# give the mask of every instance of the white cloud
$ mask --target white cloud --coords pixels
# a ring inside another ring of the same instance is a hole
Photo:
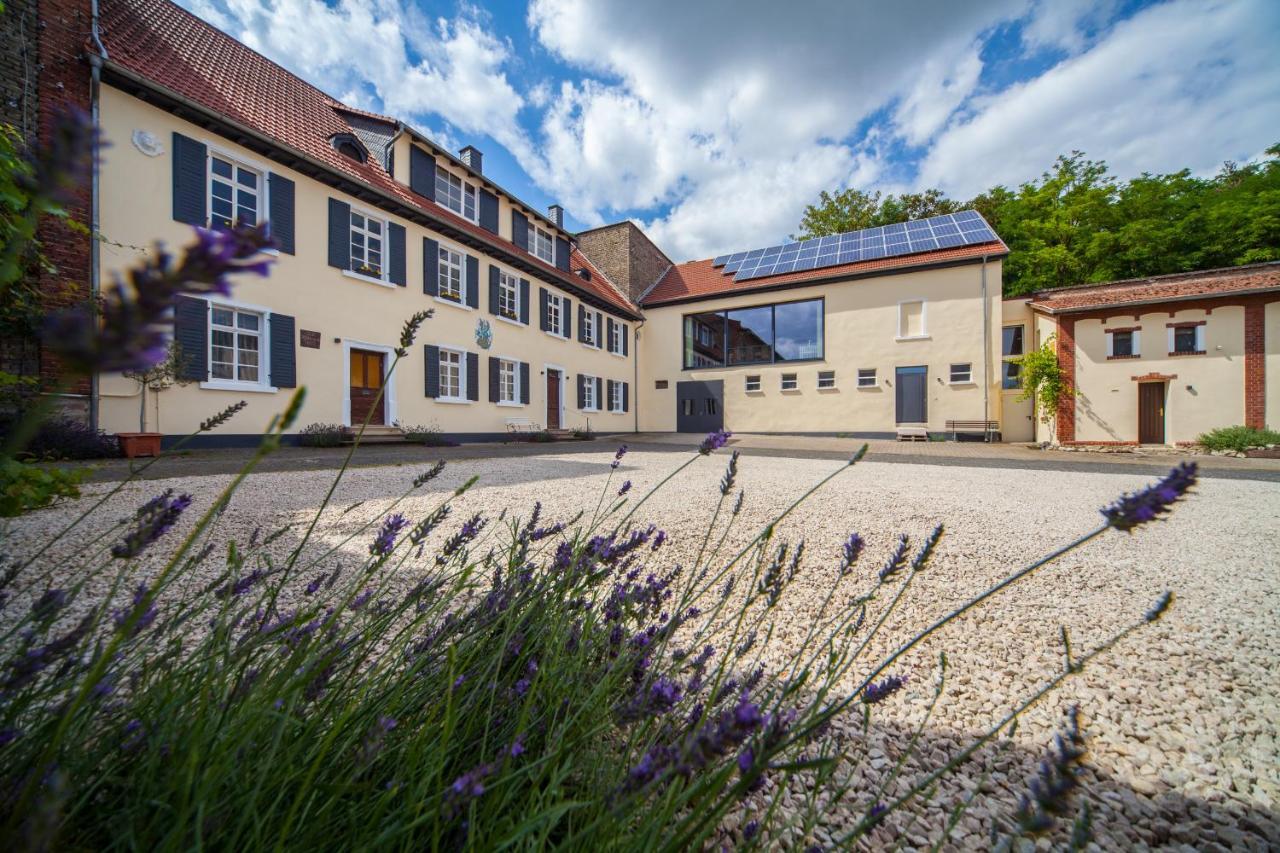
[[[1119,0],[1038,0],[1022,29],[1023,44],[1030,50],[1042,48],[1054,48],[1071,53],[1079,52],[1085,46],[1089,31],[1103,25],[1114,14]]]
[[[938,56],[926,60],[914,85],[895,111],[893,121],[901,135],[912,145],[920,145],[926,142],[949,120],[953,113],[975,91],[983,66],[980,56],[980,46],[974,43],[958,57],[950,61]]]

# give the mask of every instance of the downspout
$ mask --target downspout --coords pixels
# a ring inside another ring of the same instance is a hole
[[[642,318],[635,327],[633,338],[635,344],[633,356],[633,386],[635,390],[632,401],[633,409],[633,433],[639,433],[638,427],[640,386],[638,380],[638,371],[640,336],[640,331],[646,322]]]
[[[984,432],[985,440],[989,443],[991,439],[991,431],[985,428],[986,424],[990,419],[989,414],[989,394],[990,384],[989,379],[991,355],[990,307],[988,303],[987,288],[987,265],[988,257],[985,253],[982,257],[980,289],[981,293],[983,324],[983,378]]]
[[[99,0],[91,0],[91,40],[97,53],[90,53],[88,57],[91,69],[90,110],[96,146],[100,137],[100,89],[102,64],[108,57],[108,53],[100,38],[100,21]],[[96,149],[92,155],[91,177],[90,286],[91,297],[96,299],[99,292],[100,272],[100,168]],[[89,426],[94,431],[98,430],[100,397],[99,374],[95,369],[90,377]]]

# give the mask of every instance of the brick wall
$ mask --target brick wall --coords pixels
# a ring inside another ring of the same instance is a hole
[[[1265,327],[1265,302],[1259,298],[1246,302],[1244,339],[1245,349],[1245,425],[1263,430],[1266,426]]]
[[[1056,341],[1058,361],[1065,378],[1064,387],[1069,392],[1074,392],[1076,388],[1076,349],[1074,337],[1075,318],[1070,317],[1062,317],[1057,320]],[[1059,400],[1055,436],[1059,443],[1069,444],[1075,441],[1075,417],[1076,401],[1073,393],[1067,393]]]
[[[37,13],[35,0],[17,0],[6,4],[6,11],[0,15],[0,121],[15,127],[28,142],[34,139],[38,106],[36,82],[38,61],[37,50]]]
[[[577,235],[578,248],[635,302],[662,275],[672,262],[639,228],[628,220]]]

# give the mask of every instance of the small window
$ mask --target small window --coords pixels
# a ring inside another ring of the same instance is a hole
[[[857,388],[873,388],[877,386],[876,369],[871,368],[869,369],[859,369],[857,375]]]
[[[761,392],[761,379],[760,375],[747,375],[745,378],[745,391],[748,393]]]
[[[498,385],[499,393],[499,403],[518,403],[520,398],[519,389],[519,371],[518,362],[512,360],[502,359],[498,361],[499,371]]]
[[[443,349],[439,350],[439,398],[455,400],[461,400],[463,396],[465,360],[461,351]]]
[[[1134,330],[1118,330],[1108,333],[1110,344],[1108,356],[1114,358],[1129,358],[1139,355],[1138,342],[1138,332]]]
[[[237,224],[252,226],[258,224],[262,213],[262,175],[257,171],[221,155],[214,154],[209,157],[209,220],[212,227],[231,227]]]
[[[530,223],[528,230],[529,251],[537,257],[550,264],[555,264],[554,251],[554,242],[550,233]]]
[[[1201,354],[1205,351],[1204,344],[1204,325],[1195,325],[1193,326],[1175,326],[1170,329],[1170,354]]]
[[[385,224],[382,220],[362,214],[353,210],[350,215],[351,267],[353,272],[379,279],[384,279],[383,250],[383,241],[385,230]]]
[[[583,410],[597,410],[599,402],[596,398],[596,381],[595,377],[582,374],[580,380],[583,390]]]
[[[617,354],[622,354],[623,348],[622,341],[625,327],[622,323],[615,321],[611,327],[610,339],[608,342],[608,351]]]
[[[950,365],[950,382],[953,384],[964,384],[972,382],[972,367],[971,363],[955,363]]]
[[[924,301],[909,301],[899,303],[899,328],[898,337],[903,338],[914,338],[926,336],[924,306]]]
[[[836,387],[835,370],[825,370],[818,373],[817,384],[818,389],[833,389]]]
[[[439,250],[438,275],[438,285],[437,294],[439,298],[461,304],[465,302],[464,283],[464,261],[463,256],[460,252],[441,246]]]
[[[463,180],[441,168],[436,169],[436,178],[435,199],[439,204],[470,221],[477,222],[476,188]]]
[[[501,271],[499,275],[498,310],[499,316],[512,320],[519,321],[519,296],[520,292],[519,281],[516,277]]]
[[[343,156],[361,163],[367,162],[368,154],[362,143],[353,134],[343,133],[337,133],[330,138],[330,142],[335,151]]]
[[[262,349],[261,343],[262,315],[215,304],[210,307],[210,377],[215,380],[243,382],[261,384],[260,356]]]
[[[611,382],[609,388],[610,397],[609,404],[610,411],[616,413],[620,413],[624,411],[623,398],[623,388],[624,386],[622,382]]]
[[[1014,359],[1024,355],[1024,325],[1012,325],[1003,327],[1002,332],[1002,388],[1006,390],[1015,390],[1021,388],[1021,366]]]
[[[786,391],[798,390],[798,378],[796,373],[785,373],[781,375],[781,390]]]

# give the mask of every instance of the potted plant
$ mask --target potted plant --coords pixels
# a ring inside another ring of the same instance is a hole
[[[184,359],[177,341],[172,341],[164,359],[143,371],[126,371],[121,374],[140,383],[140,408],[139,431],[117,433],[122,454],[127,458],[160,455],[162,432],[147,432],[147,391],[153,392],[155,401],[155,426],[158,431],[160,425],[159,408],[159,393],[175,384],[186,385],[191,381],[183,377]]]

